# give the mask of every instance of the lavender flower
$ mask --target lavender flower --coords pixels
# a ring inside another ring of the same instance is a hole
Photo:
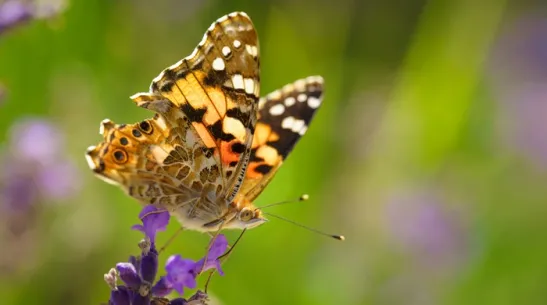
[[[17,0],[8,0],[0,5],[0,34],[9,28],[30,19],[32,16],[32,8],[27,4]]]
[[[492,83],[493,95],[499,103],[498,129],[503,148],[529,161],[532,165],[544,170],[547,168],[547,135],[544,131],[547,127],[547,121],[545,117],[547,113],[547,44],[547,18],[530,15],[521,17],[504,29],[494,47],[489,70]]]
[[[11,272],[24,262],[28,265],[31,261],[27,256],[32,256],[37,250],[33,248],[40,233],[32,231],[40,212],[49,206],[45,203],[61,202],[71,198],[78,191],[80,184],[75,166],[65,153],[64,140],[60,131],[51,123],[42,119],[25,119],[13,125],[8,135],[8,140],[0,151],[0,216],[0,233],[3,237],[4,258],[0,258],[0,268],[4,268],[4,272]],[[17,250],[25,249],[23,253]]]
[[[228,244],[225,236],[218,234],[205,257],[198,261],[186,259],[179,255],[174,255],[168,258],[165,269],[167,274],[155,282],[158,266],[158,254],[155,243],[155,238],[158,231],[164,231],[169,221],[170,216],[168,211],[150,205],[143,208],[139,215],[143,225],[134,225],[131,229],[137,229],[145,234],[145,239],[140,243],[141,255],[137,257],[131,256],[128,262],[118,263],[115,269],[105,275],[105,280],[112,289],[109,304],[120,305],[153,304],[161,299],[164,304],[181,305],[204,301],[207,296],[199,291],[193,297],[187,300],[182,298],[165,301],[164,297],[174,290],[180,294],[184,294],[184,288],[196,288],[196,279],[204,270],[217,269],[222,276],[223,272],[220,268],[219,257],[226,251]],[[125,285],[116,285],[118,275]]]
[[[1,34],[9,29],[33,19],[47,18],[58,14],[65,6],[65,0],[34,1],[8,0],[0,4],[0,34]]]
[[[425,190],[403,192],[392,197],[387,205],[387,224],[394,241],[398,244],[403,251],[414,255],[420,261],[425,262],[429,266],[438,266],[451,267],[460,263],[468,255],[465,231],[462,224],[454,213],[449,213],[445,208],[443,200],[432,191]]]
[[[26,119],[17,123],[13,126],[9,136],[10,140],[0,160],[3,170],[0,174],[0,206],[6,214],[10,210],[24,211],[33,205],[49,201],[61,201],[74,195],[79,188],[80,183],[75,166],[65,154],[64,141],[62,134],[57,128],[46,120],[38,119]]]
[[[165,231],[167,224],[168,226],[170,216],[167,210],[163,209],[163,210],[157,208],[153,205],[148,205],[143,209],[139,215],[139,218],[142,220],[143,224],[141,225],[138,224],[133,226],[132,229],[142,231],[145,235],[153,244],[155,241],[155,236],[158,231]]]
[[[0,106],[2,105],[4,100],[6,96],[6,91],[4,87],[3,87],[1,83],[0,86]]]

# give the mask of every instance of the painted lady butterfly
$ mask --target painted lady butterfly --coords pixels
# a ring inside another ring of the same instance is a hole
[[[252,202],[271,180],[295,144],[306,131],[308,125],[322,101],[323,80],[320,76],[308,77],[287,85],[263,98],[259,98],[259,50],[257,34],[251,20],[245,13],[237,12],[222,17],[212,24],[192,54],[164,70],[152,82],[149,92],[135,94],[130,98],[139,106],[157,112],[154,117],[135,124],[115,124],[109,120],[104,120],[101,125],[102,142],[88,149],[86,157],[91,168],[97,176],[124,189],[128,194],[144,204],[156,204],[168,209],[186,228],[201,231],[214,231],[227,228],[253,228],[267,221]]]

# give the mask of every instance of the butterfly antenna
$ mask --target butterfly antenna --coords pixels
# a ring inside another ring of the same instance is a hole
[[[273,214],[265,212],[262,212],[265,214],[272,217],[279,219],[297,226],[302,228],[316,233],[325,236],[338,240],[343,241],[345,240],[345,237],[342,235],[329,234],[310,227],[304,225],[289,219]]]
[[[242,237],[246,231],[248,229],[244,228],[241,233],[232,246],[230,246],[228,250],[225,253],[218,257],[219,262],[222,258],[222,262],[220,263],[223,263],[231,253]],[[204,289],[205,293],[207,293],[208,287],[213,275],[216,271],[216,268],[209,273]]]
[[[162,253],[175,239],[183,230],[183,229],[182,225],[169,239],[159,250],[158,253]]]
[[[306,201],[309,199],[309,195],[307,194],[303,194],[297,199],[293,199],[280,202],[267,205],[259,207],[257,208],[262,209],[280,205],[297,202]]]

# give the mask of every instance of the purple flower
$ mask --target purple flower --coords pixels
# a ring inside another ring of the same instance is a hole
[[[26,162],[33,162],[44,166],[55,162],[59,157],[63,155],[65,143],[64,138],[60,130],[50,122],[44,119],[36,118],[26,118],[19,121],[11,127],[9,144],[11,151],[15,157]]]
[[[165,269],[166,267],[167,274],[165,278],[166,283],[180,294],[183,294],[184,287],[192,289],[196,287],[196,278],[198,274],[196,268],[197,266],[195,261],[188,259],[184,259],[179,255],[174,255],[168,258]]]
[[[150,285],[154,282],[157,271],[158,265],[158,260],[157,258],[158,254],[155,248],[151,248],[147,253],[143,253],[139,261],[138,268],[133,264],[128,262],[124,263],[119,263],[116,265],[116,269],[119,273],[121,278],[127,286],[134,289],[138,289],[142,283],[146,283]]]
[[[132,229],[141,231],[148,237],[153,245],[155,242],[155,236],[158,231],[165,231],[167,225],[168,225],[170,217],[168,210],[158,208],[153,205],[146,205],[140,213],[139,216],[143,224],[141,225],[133,225]]]
[[[547,122],[545,118],[547,114],[547,75],[547,19],[533,15],[521,17],[504,29],[494,47],[489,69],[493,95],[498,104],[499,110],[496,117],[499,136],[502,148],[528,161],[532,165],[544,170],[547,168],[547,133],[543,132],[547,129]]]
[[[1,106],[6,96],[6,92],[4,87],[0,84],[0,106]]]
[[[66,5],[65,0],[44,1],[32,0],[8,0],[0,4],[0,34],[17,25],[33,19],[37,19],[48,18],[56,15],[65,8]]]
[[[15,25],[25,21],[32,17],[32,9],[29,5],[17,0],[8,0],[0,5],[0,34],[9,28]]]
[[[70,159],[65,154],[64,140],[60,130],[46,120],[38,119],[25,119],[13,125],[10,132],[8,144],[0,159],[0,164],[3,169],[0,173],[0,202],[4,207],[21,211],[27,209],[33,204],[43,201],[57,201],[65,199],[76,193],[79,188],[80,184],[76,168]]]
[[[445,202],[436,193],[426,190],[417,190],[400,193],[392,197],[386,206],[387,226],[394,240],[404,252],[411,254],[420,261],[424,260],[428,266],[450,266],[460,263],[467,255],[466,235],[462,224],[455,213],[449,213],[446,209]]]
[[[191,289],[196,287],[196,277],[203,272],[210,269],[216,269],[220,275],[224,275],[220,265],[219,257],[226,251],[228,244],[226,237],[220,233],[214,240],[205,258],[203,258],[197,262],[189,259],[184,259],[179,255],[174,255],[169,258],[166,264],[167,275],[160,280],[161,284],[155,286],[156,292],[162,291],[163,295],[166,295],[172,289],[176,290],[179,294],[183,294],[184,286]]]
[[[217,259],[226,252],[228,245],[227,239],[223,234],[219,234],[215,239],[210,249],[205,258],[204,258],[197,262],[197,265],[201,267],[201,271],[199,273],[203,272],[210,269],[216,269],[220,275],[225,275],[221,268],[220,261]]]
[[[111,291],[110,302],[111,304],[116,305],[131,305],[132,292],[127,289],[128,288],[124,286],[120,286],[116,289]]]
[[[36,220],[40,218],[42,212],[46,211],[47,203],[60,202],[69,198],[76,194],[80,186],[79,174],[71,159],[67,156],[61,131],[45,119],[22,119],[12,126],[8,135],[8,141],[3,145],[0,151],[0,222],[1,230],[4,234],[4,251],[11,251],[8,249],[24,249],[31,254],[36,252],[34,238],[40,238],[39,232],[31,233],[35,226]],[[17,269],[17,263],[26,264],[30,263],[23,258],[28,254],[22,252],[15,255],[6,254],[14,259],[9,262],[5,260],[0,261],[0,268]]]
[[[184,294],[184,288],[194,289],[197,285],[196,279],[204,270],[216,269],[223,275],[220,265],[219,258],[227,249],[228,243],[225,235],[218,235],[214,240],[206,256],[197,262],[193,260],[184,258],[180,255],[173,255],[167,260],[165,268],[167,274],[163,276],[154,284],[158,266],[158,255],[154,241],[157,232],[165,230],[170,218],[168,211],[159,209],[152,205],[148,205],[140,212],[139,216],[143,225],[133,225],[132,229],[136,229],[144,233],[146,238],[140,245],[142,251],[140,256],[130,256],[129,262],[118,263],[115,270],[105,275],[105,280],[112,290],[109,303],[113,305],[135,304],[156,304],[155,298],[159,303],[165,304],[164,299],[160,303],[158,299],[170,294],[174,290],[180,294]],[[207,300],[207,295],[199,291],[188,301],[182,298],[172,300],[169,304],[182,305],[195,301]],[[115,285],[118,275],[125,285]]]

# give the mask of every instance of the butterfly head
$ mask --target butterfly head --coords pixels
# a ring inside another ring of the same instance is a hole
[[[251,229],[260,225],[268,221],[263,215],[261,210],[253,206],[253,205],[250,201],[243,199],[243,200],[230,203],[230,210],[229,214],[231,215],[223,226],[226,228]]]
[[[238,213],[235,218],[235,222],[236,227],[242,228],[246,228],[248,229],[256,227],[266,222],[268,220],[263,217],[261,210],[257,208],[243,207]]]

